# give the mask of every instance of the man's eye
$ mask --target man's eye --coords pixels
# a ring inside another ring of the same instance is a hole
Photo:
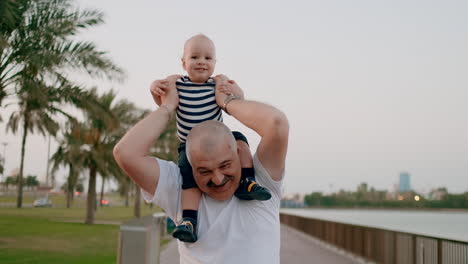
[[[200,173],[199,171],[200,175],[208,175],[209,173],[209,171],[200,171]]]
[[[226,169],[230,167],[230,164],[224,164],[226,165],[222,165],[221,168],[222,169]]]

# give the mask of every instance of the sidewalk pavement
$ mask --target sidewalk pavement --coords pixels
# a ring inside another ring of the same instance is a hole
[[[281,225],[281,248],[280,255],[281,263],[286,264],[309,264],[313,263],[328,264],[348,264],[359,263],[358,261],[348,254],[344,253],[325,244],[310,236],[285,225]],[[179,257],[176,240],[172,239],[166,246],[160,255],[160,264],[179,264]]]
[[[334,264],[347,264],[360,263],[351,256],[328,245],[311,236],[285,225],[281,225],[281,250],[280,254],[281,263],[286,264],[311,264],[315,263]]]

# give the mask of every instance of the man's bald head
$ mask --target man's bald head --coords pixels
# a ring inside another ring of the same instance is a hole
[[[199,151],[203,153],[208,153],[221,144],[228,144],[230,149],[235,152],[237,152],[237,146],[236,141],[231,131],[227,126],[222,123],[218,121],[210,120],[199,124],[191,129],[186,141],[186,148],[187,158],[190,163],[192,163],[190,156],[194,153]]]

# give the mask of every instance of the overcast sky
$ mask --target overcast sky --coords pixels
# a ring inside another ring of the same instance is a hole
[[[79,0],[80,7],[101,9],[105,14],[106,23],[81,35],[83,39],[93,41],[127,71],[128,78],[121,84],[98,81],[93,82],[102,92],[114,87],[118,90],[119,98],[125,98],[144,108],[156,109],[148,90],[152,80],[176,73],[184,74],[180,61],[184,41],[194,34],[203,33],[212,38],[217,48],[217,62],[215,74],[222,73],[237,81],[244,90],[247,98],[269,103],[284,111],[290,120],[290,137],[285,184],[285,192],[336,191],[340,189],[353,189],[363,181],[379,189],[391,190],[398,181],[399,173],[405,171],[411,173],[411,183],[416,190],[426,192],[435,187],[445,186],[452,192],[468,191],[468,1],[403,0],[381,1],[376,0],[272,1],[165,1]],[[46,170],[47,141],[39,136],[28,137],[25,173],[43,176]],[[7,173],[19,165],[20,151],[20,135],[5,134],[4,123],[0,127],[1,142],[8,142],[6,160]],[[227,126],[247,133],[254,150],[259,140],[257,135],[225,115]],[[10,111],[2,109],[2,117],[7,118]]]

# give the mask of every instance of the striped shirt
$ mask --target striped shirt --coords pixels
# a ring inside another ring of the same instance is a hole
[[[215,98],[215,84],[213,79],[209,78],[206,83],[200,84],[191,82],[188,76],[184,76],[177,80],[176,85],[179,97],[179,105],[176,111],[177,131],[177,135],[181,142],[185,142],[188,134],[193,127],[202,122],[209,120],[223,121],[221,108],[217,104]]]

